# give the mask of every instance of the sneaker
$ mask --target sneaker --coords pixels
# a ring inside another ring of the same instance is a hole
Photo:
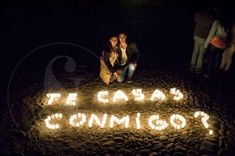
[[[128,78],[127,81],[127,83],[132,83],[133,82],[131,78]]]
[[[127,80],[127,83],[132,83],[134,81],[130,80]]]

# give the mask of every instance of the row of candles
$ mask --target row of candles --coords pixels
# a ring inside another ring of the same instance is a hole
[[[115,92],[112,99],[111,100],[108,98],[109,94],[109,91],[99,91],[97,94],[97,101],[101,103],[107,103],[111,102],[115,103],[122,102],[126,102],[130,99],[128,97],[123,91],[119,90]],[[167,100],[167,98],[166,96],[161,90],[157,89],[151,94],[150,101],[163,101]],[[145,96],[142,91],[142,89],[133,89],[131,93],[134,98],[134,101],[143,101],[145,100]],[[65,104],[71,106],[75,106],[77,102],[78,94],[76,93],[69,93],[66,99]],[[48,100],[47,104],[49,105],[53,105],[54,104],[61,98],[61,94],[59,93],[49,93],[47,94]],[[181,91],[176,89],[177,88],[171,88],[170,91],[170,95],[174,96],[173,97],[173,100],[178,101],[182,99],[183,99],[184,96]]]
[[[95,114],[91,114],[89,118],[86,114],[82,113],[78,113],[71,115],[69,118],[69,122],[70,126],[75,127],[80,127],[86,124],[90,128],[94,127],[92,126],[97,126],[101,128],[105,128],[105,124],[106,125],[108,125],[106,127],[113,128],[118,125],[122,125],[126,128],[129,128],[130,118],[129,114],[121,117],[119,117],[115,115],[110,115],[109,119],[109,123],[107,123],[108,118],[108,114],[104,113],[101,118]],[[153,115],[151,115],[147,120],[147,125],[152,129],[157,131],[161,131],[169,127],[169,125],[166,120],[160,119],[160,116],[157,114]],[[181,129],[185,128],[187,123],[186,119],[183,115],[179,114],[172,114],[170,117],[169,121],[171,126],[175,129]],[[57,129],[61,128],[60,124],[56,123],[57,122],[63,118],[63,114],[61,113],[56,113],[51,115],[50,115],[44,120],[45,124],[48,129]],[[209,135],[213,135],[213,130],[209,129],[209,124],[208,125],[209,115],[202,111],[198,111],[194,113],[194,118],[201,118],[201,121],[204,127],[209,130]],[[140,129],[142,128],[141,113],[136,113],[135,120],[135,127],[136,129]]]

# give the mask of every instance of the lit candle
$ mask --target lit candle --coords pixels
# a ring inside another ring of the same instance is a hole
[[[133,89],[132,92],[133,97],[134,95],[134,100],[137,101],[143,101],[144,99],[144,94],[142,93],[142,89]]]
[[[129,126],[129,120],[130,120],[128,115],[127,115],[120,119],[114,115],[111,115],[110,122],[110,128],[113,128],[114,127],[114,123],[115,123],[119,124],[117,125],[124,124],[125,128],[128,128]]]
[[[139,129],[141,128],[140,117],[140,113],[137,113],[136,118],[136,128]]]
[[[77,93],[69,93],[67,98],[66,101],[66,105],[75,106],[76,104],[77,97]]]
[[[166,98],[165,94],[161,91],[157,89],[153,92],[153,93],[151,97],[151,101],[159,100],[164,101]]]
[[[108,103],[109,101],[110,100],[104,97],[107,97],[109,93],[107,92],[109,91],[99,91],[97,95],[97,100],[100,102],[104,103]]]
[[[200,116],[201,116],[201,120],[205,128],[208,129],[209,127],[209,125],[207,121],[209,120],[209,115],[205,113],[202,111],[198,111],[194,113],[194,117],[197,118]]]
[[[170,94],[174,95],[173,99],[177,101],[183,99],[183,95],[180,91],[175,88],[171,88],[170,90]]]
[[[96,124],[102,128],[104,128],[107,118],[107,114],[104,114],[103,117],[102,121],[100,121],[97,115],[93,114],[92,114],[89,120],[88,125],[89,127],[93,127],[93,123],[95,122]]]
[[[53,102],[58,101],[58,100],[61,96],[61,94],[59,93],[48,93],[47,96],[49,98],[48,101],[48,105],[52,105]]]
[[[182,115],[178,114],[173,114],[172,116],[171,114],[170,121],[171,125],[175,128],[178,129],[184,128],[186,125],[186,120]],[[180,123],[176,122],[176,120],[180,121]]]
[[[154,130],[160,131],[167,128],[168,125],[166,121],[162,120],[159,119],[159,115],[153,115],[148,119],[148,123],[149,127],[153,128],[151,129],[156,129]],[[154,125],[153,121],[156,120],[155,124]]]
[[[69,122],[71,126],[76,127],[80,127],[82,124],[83,126],[86,121],[86,115],[83,113],[76,113],[78,114],[71,115],[69,119]],[[74,121],[77,120],[80,119],[80,121]]]
[[[57,114],[53,114],[48,116],[47,117],[44,121],[47,128],[50,129],[59,129],[60,127],[60,125],[58,124],[53,124],[52,125],[51,120],[56,119],[57,119],[57,120],[62,118],[62,114],[60,113],[55,113]]]
[[[113,101],[114,102],[118,102],[116,101],[124,100],[126,103],[128,100],[128,98],[124,92],[120,90],[119,90],[114,94]]]

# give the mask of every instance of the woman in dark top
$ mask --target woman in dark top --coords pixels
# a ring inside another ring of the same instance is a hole
[[[117,77],[117,72],[115,72],[115,68],[116,68],[118,55],[117,52],[117,48],[118,38],[117,36],[113,36],[111,37],[110,37],[107,48],[102,52],[102,56],[100,60],[101,64],[100,69],[100,76],[104,83],[108,85],[110,82],[114,81]]]

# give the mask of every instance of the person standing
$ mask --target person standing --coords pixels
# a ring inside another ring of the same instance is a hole
[[[139,54],[139,51],[135,43],[128,43],[126,39],[127,39],[127,35],[124,33],[120,33],[119,36],[119,45],[117,49],[118,55],[118,59],[117,74],[118,72],[117,81],[120,82],[120,83],[124,81],[127,75],[127,82],[130,83],[132,82],[132,79],[137,66],[137,62]]]
[[[232,63],[232,58],[235,51],[235,24],[233,24],[232,29],[229,31],[227,39],[227,45],[225,50],[223,54],[222,61],[220,67],[221,70],[225,71],[229,71],[230,67]]]
[[[203,58],[206,51],[206,49],[204,46],[205,43],[211,28],[214,20],[214,13],[216,9],[214,8],[212,9],[208,9],[205,11],[199,11],[195,14],[194,21],[196,23],[194,33],[194,49],[192,54],[191,63],[191,71],[196,73],[200,73],[202,72]]]
[[[218,72],[222,57],[224,50],[226,46],[226,42],[227,36],[226,30],[224,22],[221,22],[221,20],[215,20],[213,23],[212,27],[205,43],[204,46],[207,50],[205,65],[205,77],[208,78]]]

